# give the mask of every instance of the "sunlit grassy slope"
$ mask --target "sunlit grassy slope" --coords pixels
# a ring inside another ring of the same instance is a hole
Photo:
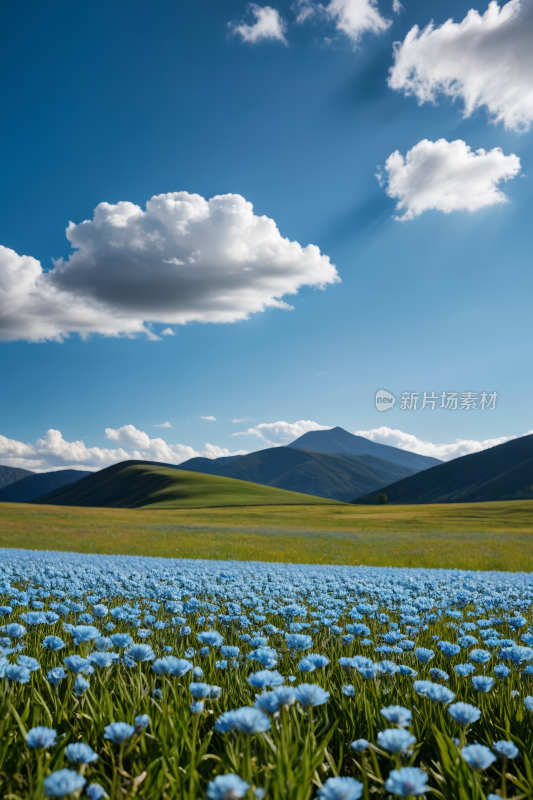
[[[139,508],[180,508],[230,506],[248,506],[270,504],[290,504],[337,503],[335,501],[236,479],[151,465],[141,462],[122,462],[42,496],[33,502],[57,505],[100,507]]]
[[[0,503],[0,546],[175,557],[323,563],[533,571],[533,500],[489,503],[403,506],[297,505],[191,509],[109,509]]]

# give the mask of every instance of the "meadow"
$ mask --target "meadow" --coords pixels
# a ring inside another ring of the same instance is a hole
[[[533,579],[531,574],[228,562],[3,550],[0,554],[0,795],[5,800],[41,800],[45,797],[175,800],[255,800],[348,800],[432,796],[440,800],[491,800],[533,797]]]
[[[31,549],[194,558],[204,558],[303,563],[332,563],[434,568],[450,567],[465,569],[533,570],[533,500],[486,503],[400,506],[355,506],[346,504],[262,506],[178,509],[115,509],[0,503],[0,547],[23,547]]]

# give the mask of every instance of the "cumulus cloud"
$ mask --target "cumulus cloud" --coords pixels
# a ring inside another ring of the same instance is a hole
[[[214,416],[200,416],[200,420],[201,419],[209,421],[216,421],[216,417]]]
[[[171,428],[172,426],[168,421],[160,424],[154,424],[154,427],[165,428]]]
[[[378,34],[382,33],[388,29],[392,23],[391,20],[382,17],[377,6],[377,0],[332,0],[326,5],[315,3],[311,0],[300,0],[295,4],[296,16],[296,22],[302,23],[312,17],[317,16],[333,22],[337,31],[347,36],[354,45],[358,44],[363,34],[368,32]]]
[[[317,430],[328,430],[333,426],[324,426],[312,421],[301,420],[293,423],[282,421],[271,423],[262,423],[243,431],[232,434],[230,436],[251,436],[261,440],[262,446],[280,446],[287,445],[307,432]]]
[[[52,270],[44,272],[39,261],[0,246],[0,339],[60,340],[70,333],[116,335],[133,335],[143,331],[149,338],[156,339],[151,323],[184,324],[191,322],[233,322],[270,307],[291,308],[282,298],[306,285],[322,289],[340,280],[335,267],[316,245],[303,246],[282,237],[273,219],[253,214],[253,205],[239,195],[222,195],[206,200],[199,195],[177,192],[151,197],[144,210],[129,202],[101,203],[95,210],[93,219],[77,224],[70,222],[66,234],[75,251],[67,260],[59,259]]]
[[[514,439],[533,433],[533,430],[519,436],[506,436],[478,441],[479,440],[455,439],[453,443],[437,444],[420,439],[414,435],[395,429],[382,426],[378,428],[366,431],[362,430],[354,431],[355,435],[361,436],[372,441],[392,446],[397,448],[446,461],[472,453],[479,452]]]
[[[125,460],[138,460],[157,461],[173,464],[179,464],[193,457],[217,458],[222,456],[247,454],[246,450],[231,452],[227,449],[206,443],[204,450],[198,451],[189,446],[180,444],[170,445],[160,438],[152,439],[144,432],[137,429],[132,425],[126,425],[118,429],[107,428],[105,432],[106,438],[120,446],[113,448],[87,447],[83,441],[67,442],[59,431],[51,429],[43,437],[33,444],[25,443],[0,436],[0,460],[3,465],[24,468],[38,472],[68,468],[81,469],[95,471]]]
[[[512,0],[501,7],[495,2],[491,2],[483,16],[472,8],[461,22],[455,24],[452,19],[437,27],[432,23],[421,31],[418,26],[414,26],[403,41],[394,45],[394,61],[389,80],[389,87],[416,96],[420,104],[428,101],[434,102],[440,93],[464,102],[464,116],[468,117],[478,108],[485,107],[490,119],[495,122],[502,122],[507,129],[519,130],[528,129],[533,119],[533,0]]]
[[[378,172],[377,176],[389,196],[398,200],[396,211],[404,213],[395,219],[410,220],[431,209],[439,210],[445,213],[460,210],[474,211],[497,204],[507,202],[508,198],[498,187],[499,183],[513,178],[520,172],[520,159],[515,154],[505,156],[499,147],[488,151],[481,149],[474,152],[462,139],[451,142],[443,139],[434,142],[424,139],[407,152],[405,158],[397,151],[390,155],[385,164]]]
[[[248,24],[244,22],[238,23],[229,23],[229,27],[232,33],[242,36],[242,40],[253,44],[262,40],[277,40],[287,44],[285,36],[286,25],[284,21],[277,10],[269,6],[261,7],[254,3],[248,4],[248,10],[255,19],[254,24]]]

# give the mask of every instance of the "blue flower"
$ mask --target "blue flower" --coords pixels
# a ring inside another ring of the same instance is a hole
[[[519,753],[519,750],[513,742],[502,740],[497,742],[493,742],[493,748],[503,760],[505,758],[513,759],[517,757]]]
[[[150,645],[144,644],[137,644],[133,643],[125,652],[124,655],[138,662],[150,661],[156,657]]]
[[[230,798],[240,799],[245,797],[249,789],[249,784],[236,775],[229,773],[229,774],[217,776],[213,781],[209,782],[207,789],[207,797],[211,800],[230,800]]]
[[[80,742],[67,745],[65,752],[67,758],[70,763],[81,765],[82,764],[88,764],[98,760],[98,755],[87,745],[81,742]]]
[[[70,631],[76,645],[90,641],[101,637],[101,633],[96,627],[89,625],[88,626],[83,625],[79,626],[73,626]]]
[[[56,686],[65,678],[67,674],[62,667],[56,667],[49,670],[47,674],[47,680],[52,684]]]
[[[90,682],[79,673],[76,677],[73,688],[74,693],[79,697],[83,695],[86,690],[90,687]]]
[[[133,641],[132,637],[128,634],[124,633],[118,633],[111,636],[111,640],[116,647],[121,648],[126,648],[130,646]]]
[[[210,685],[205,683],[199,683],[191,682],[189,685],[189,689],[193,697],[197,699],[204,699],[208,697],[210,692]]]
[[[506,647],[500,650],[500,657],[505,660],[510,660],[517,666],[524,661],[528,661],[533,659],[533,649],[516,645]]]
[[[434,651],[426,648],[417,648],[415,651],[415,655],[419,662],[424,665],[428,663],[429,661],[433,659],[434,655]]]
[[[461,754],[465,761],[473,768],[477,770],[483,770],[488,768],[496,759],[496,758],[489,748],[483,745],[477,744],[472,744],[463,748]]]
[[[384,660],[376,664],[377,669],[381,674],[389,676],[396,674],[399,670],[398,666],[392,662],[388,660]]]
[[[65,658],[63,662],[70,671],[74,673],[82,673],[89,674],[94,671],[89,661],[85,659],[78,655],[74,655]]]
[[[146,714],[142,714],[144,715],[139,715],[134,718],[135,728],[136,733],[140,733],[144,729],[148,728],[150,724],[150,717]]]
[[[237,659],[240,653],[240,648],[235,646],[224,645],[220,649],[221,654],[224,658],[233,660]]]
[[[452,658],[457,655],[458,655],[461,649],[459,645],[451,643],[447,641],[439,641],[438,645],[441,650],[442,654],[447,658]]]
[[[474,649],[469,653],[469,657],[472,662],[479,664],[484,664],[488,662],[491,657],[491,653],[488,651],[480,649]]]
[[[196,666],[192,671],[192,677],[196,678],[201,680],[204,676],[204,672],[202,668],[198,666]]]
[[[17,664],[27,669],[31,672],[37,671],[40,669],[40,665],[38,661],[30,656],[20,655],[17,660]]]
[[[434,681],[440,682],[444,682],[449,679],[449,675],[444,671],[437,668],[433,668],[429,670],[430,678]]]
[[[105,618],[109,612],[109,609],[104,605],[102,604],[92,605],[92,610],[94,615],[98,618]]]
[[[223,644],[224,640],[223,636],[219,632],[215,631],[205,631],[198,634],[197,635],[198,640],[204,645],[219,647]]]
[[[162,691],[161,689],[155,688],[152,693],[152,697],[155,699],[160,700],[162,699]]]
[[[215,668],[225,670],[223,669],[227,669],[229,663],[225,660],[220,660],[215,662]]]
[[[10,623],[12,624],[5,625],[0,628],[1,632],[6,634],[11,638],[20,639],[27,631],[25,627],[17,623]]]
[[[398,753],[403,752],[413,746],[417,741],[415,737],[407,731],[401,728],[397,728],[393,729],[388,729],[384,731],[380,731],[377,736],[378,746],[392,753]]]
[[[498,664],[494,669],[494,673],[499,679],[503,679],[507,678],[510,673],[510,669],[506,665],[502,664]]]
[[[185,637],[190,635],[191,633],[191,629],[189,626],[183,625],[179,627],[179,634],[181,637]]]
[[[455,694],[446,687],[440,684],[435,684],[431,683],[426,692],[425,695],[428,699],[434,702],[449,703],[455,699]]]
[[[462,725],[467,725],[472,724],[480,719],[481,715],[481,711],[475,706],[461,702],[456,703],[456,704],[449,706],[448,711],[454,721]]]
[[[359,800],[362,794],[363,788],[363,784],[351,777],[333,777],[326,780],[325,784],[319,788],[317,795],[321,800]]]
[[[101,800],[101,798],[105,798],[109,797],[101,785],[96,783],[93,783],[86,787],[85,791],[89,798],[89,800]]]
[[[219,717],[216,722],[214,727],[217,732],[222,733],[235,730],[242,732],[248,735],[261,732],[265,732],[270,729],[270,722],[267,716],[257,709],[252,707],[243,707],[238,709],[226,712]]]
[[[480,692],[488,693],[491,690],[495,682],[493,678],[486,676],[473,676],[472,681],[473,688]]]
[[[402,728],[408,727],[412,722],[412,715],[411,711],[401,706],[396,706],[392,705],[381,709],[381,714],[389,723],[397,725]]]
[[[167,656],[153,662],[152,669],[156,674],[163,675],[170,675],[174,677],[181,677],[194,668],[193,665],[190,661],[172,656]]]
[[[460,664],[454,666],[454,669],[459,676],[464,677],[468,676],[470,674],[475,671],[475,667],[471,664]]]
[[[96,649],[100,652],[104,652],[110,650],[113,645],[113,643],[111,639],[107,637],[101,637],[93,642]]]
[[[524,700],[524,704],[527,710],[529,711],[533,711],[533,697],[531,696],[527,696]]]
[[[278,654],[273,648],[267,647],[261,647],[247,654],[247,660],[256,660],[265,667],[270,669],[276,666],[278,662]]]
[[[330,693],[326,691],[316,684],[300,684],[296,689],[296,699],[300,704],[306,708],[319,706],[329,701]]]
[[[65,647],[66,645],[58,636],[53,635],[45,637],[42,643],[43,647],[51,651],[57,651]]]
[[[286,642],[289,649],[294,652],[297,651],[302,651],[310,649],[313,645],[312,637],[304,634],[287,634],[286,637]]]
[[[82,788],[86,782],[85,778],[74,771],[69,769],[63,769],[53,773],[44,779],[45,796],[60,797],[64,797]]]
[[[342,690],[343,694],[348,697],[354,697],[355,695],[355,690],[353,684],[343,685]]]
[[[427,785],[428,777],[427,773],[418,768],[412,767],[405,767],[399,770],[392,770],[385,784],[386,791],[398,796],[418,796],[424,794],[428,789]]]
[[[33,749],[47,749],[55,744],[57,734],[56,730],[38,726],[29,730],[26,735],[26,742],[27,746]]]
[[[330,660],[326,657],[322,655],[314,653],[311,653],[300,661],[298,665],[298,669],[303,672],[313,672],[316,668],[323,667],[329,664]]]
[[[257,697],[253,706],[261,711],[268,716],[278,712],[281,704],[277,693],[273,691],[269,692],[265,692]]]
[[[115,660],[119,658],[118,654],[114,653],[104,652],[97,652],[92,654],[89,658],[91,664],[95,664],[98,668],[107,668],[113,665]]]
[[[399,673],[403,676],[412,677],[416,677],[418,673],[410,667],[406,665],[399,665]]]
[[[358,739],[351,743],[350,747],[357,753],[360,754],[366,750],[369,746],[369,742],[365,739]]]
[[[25,667],[21,666],[17,664],[9,664],[5,669],[5,676],[12,682],[17,682],[23,684],[28,683],[30,679],[31,675],[30,671]]]
[[[198,701],[190,704],[190,710],[193,714],[197,714],[198,715],[202,713],[204,709],[204,702],[202,701]]]
[[[104,738],[110,740],[116,744],[122,744],[135,733],[135,727],[124,722],[113,722],[104,728]]]

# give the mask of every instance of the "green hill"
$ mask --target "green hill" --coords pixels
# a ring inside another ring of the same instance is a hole
[[[384,493],[391,504],[466,503],[533,499],[533,435],[527,435],[480,452],[467,455],[437,466],[382,487],[379,491]],[[357,504],[375,504],[378,492],[374,491],[356,498],[353,502]]]
[[[151,465],[145,462],[127,461],[107,468],[69,485],[35,499],[32,503],[71,506],[131,508],[197,508],[230,506],[323,504],[337,502],[230,478]]]
[[[350,502],[356,495],[378,489],[385,484],[413,474],[416,470],[393,463],[375,455],[335,454],[289,447],[276,447],[255,452],[235,459],[228,463],[202,458],[194,458],[180,465],[179,469],[227,477],[320,497]]]

